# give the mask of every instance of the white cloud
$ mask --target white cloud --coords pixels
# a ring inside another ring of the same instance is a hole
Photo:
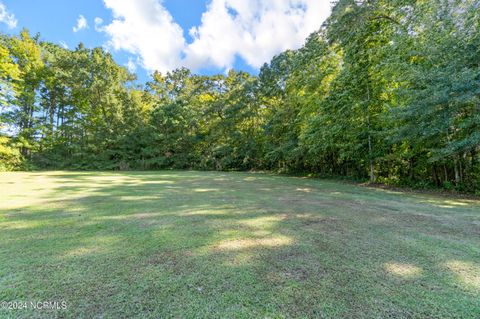
[[[295,49],[301,47],[308,35],[317,30],[330,13],[330,0],[213,0],[202,17],[202,24],[190,30],[190,35],[195,39],[186,49],[186,60],[193,69],[208,65],[224,68],[232,67],[236,55],[242,57],[252,67],[259,68],[263,63],[267,62],[275,55],[287,49]]]
[[[86,19],[83,15],[79,15],[76,26],[73,27],[73,32],[78,32],[84,29],[88,28],[88,23]]]
[[[168,71],[180,66],[184,66],[195,69],[212,66],[226,70],[232,67],[237,57],[241,57],[248,65],[258,68],[277,54],[287,49],[295,49],[301,46],[308,35],[319,28],[330,12],[330,0],[211,0],[206,11],[202,15],[201,24],[191,29],[189,33],[194,40],[188,44],[184,38],[182,28],[176,23],[166,8],[161,4],[161,0],[104,0],[105,6],[113,11],[114,21],[101,29],[110,36],[109,45],[116,50],[124,50],[140,57],[141,65],[148,70]]]
[[[179,25],[174,22],[172,17],[168,11],[162,6],[158,0],[104,0],[105,6],[112,10],[114,18],[111,23],[103,27],[104,32],[109,35],[110,39],[109,44],[114,50],[124,50],[130,53],[140,56],[143,67],[148,70],[168,71],[181,65],[181,55],[182,51],[185,46],[185,41],[183,35],[183,31]]]
[[[94,27],[97,32],[99,32],[103,31],[102,25],[103,23],[103,19],[99,17],[95,17],[94,22]]]
[[[2,22],[6,24],[9,29],[12,29],[16,27],[18,22],[14,14],[8,12],[8,11],[5,5],[1,2],[0,3],[0,22]]]

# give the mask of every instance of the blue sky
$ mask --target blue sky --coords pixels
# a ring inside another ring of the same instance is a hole
[[[65,45],[72,49],[82,42],[88,47],[103,46],[111,52],[118,63],[127,66],[138,74],[140,79],[146,79],[148,74],[155,70],[165,72],[184,65],[198,73],[204,74],[223,73],[232,68],[256,73],[262,64],[269,61],[273,56],[287,49],[294,49],[301,46],[308,34],[318,29],[330,12],[330,0],[68,0],[0,0],[0,32],[16,35],[24,27],[35,33],[39,32],[43,40]]]

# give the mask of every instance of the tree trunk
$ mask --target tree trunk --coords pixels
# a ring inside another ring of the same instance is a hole
[[[435,163],[433,166],[432,164],[432,177],[434,182],[437,187],[441,186],[440,185],[440,180],[437,174],[437,171]]]
[[[371,133],[370,116],[368,113],[368,108],[370,100],[370,89],[368,85],[367,86],[367,106],[366,110],[367,114],[368,136],[369,159],[370,173],[370,182],[373,183],[376,181],[376,177],[374,171],[373,150],[372,140]]]
[[[370,172],[370,182],[373,183],[377,180],[376,179],[374,172],[374,164],[372,156],[372,145],[370,132],[368,138],[369,150],[369,154]]]
[[[457,185],[461,183],[461,179],[459,167],[459,162],[457,158],[455,158],[454,161],[454,165],[455,181],[456,185]]]
[[[449,178],[448,177],[448,173],[446,165],[444,163],[443,167],[444,165],[444,175],[445,177],[444,182],[448,182]]]

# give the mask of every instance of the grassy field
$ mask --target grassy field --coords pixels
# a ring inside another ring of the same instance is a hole
[[[0,318],[34,317],[115,318],[393,318],[480,318],[480,202],[415,194],[404,194],[328,181],[245,173],[185,172],[98,173],[58,172],[0,173],[0,301],[66,301],[67,310],[0,309]]]

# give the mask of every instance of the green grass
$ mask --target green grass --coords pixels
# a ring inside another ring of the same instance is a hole
[[[476,201],[372,189],[329,181],[244,173],[184,172],[169,171],[123,173],[69,172],[1,173],[0,181],[0,301],[67,301],[68,310],[0,310],[0,318],[32,317],[113,318],[383,318],[480,318],[480,202]]]

